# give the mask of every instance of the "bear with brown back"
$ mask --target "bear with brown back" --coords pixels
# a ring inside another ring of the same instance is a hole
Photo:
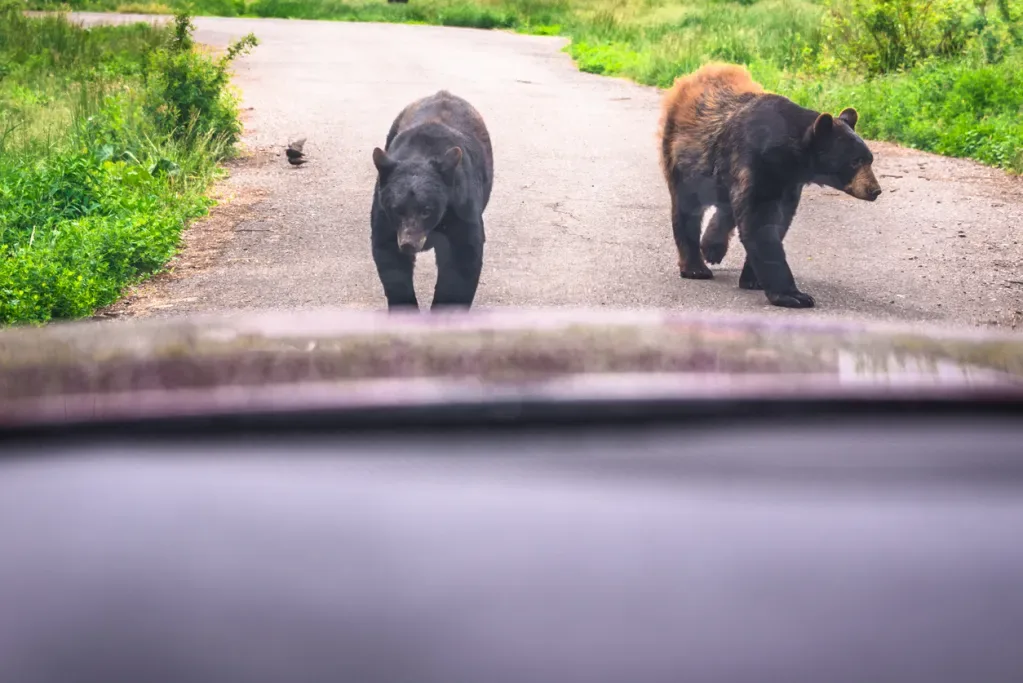
[[[736,226],[747,256],[738,282],[741,289],[763,289],[771,304],[794,308],[812,308],[815,299],[798,289],[781,246],[807,183],[833,187],[861,200],[874,201],[882,192],[871,168],[873,157],[865,142],[856,134],[857,112],[849,107],[837,117],[798,106],[789,99],[763,90],[742,66],[712,63],[677,81],[664,97],[661,130],[661,163],[671,196],[673,232],[679,255],[681,277],[706,280],[714,276],[706,263],[721,263]],[[713,205],[715,212],[701,242],[701,227],[704,211]]]

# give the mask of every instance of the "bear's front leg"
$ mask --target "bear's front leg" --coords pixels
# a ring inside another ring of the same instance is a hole
[[[788,265],[782,244],[782,236],[787,232],[786,213],[781,202],[771,202],[758,205],[745,213],[739,224],[740,239],[747,253],[747,266],[751,268],[752,274],[744,267],[740,282],[741,287],[753,289],[756,283],[762,287],[768,299],[773,305],[790,308],[812,308],[815,304],[813,297],[798,290],[792,273]]]
[[[384,292],[389,310],[411,308],[419,309],[413,284],[414,256],[401,253],[395,236],[389,239],[374,240],[372,247],[372,254]]]
[[[438,274],[431,310],[441,307],[471,307],[476,293],[483,263],[483,229],[481,224],[477,226],[466,226],[460,230],[447,230],[433,234]]]

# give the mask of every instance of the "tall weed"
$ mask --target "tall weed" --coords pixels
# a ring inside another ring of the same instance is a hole
[[[82,317],[118,298],[123,287],[159,269],[173,255],[185,223],[206,211],[210,203],[204,193],[218,172],[216,161],[230,152],[239,130],[234,104],[227,90],[227,64],[255,41],[247,39],[217,60],[200,53],[191,43],[191,25],[186,16],[179,18],[175,31],[143,24],[85,31],[62,18],[28,19],[19,12],[0,12],[0,63],[11,66],[0,83],[0,101],[14,106],[0,108],[0,291],[0,325]],[[175,112],[187,111],[187,118],[170,120],[159,117],[156,102],[172,104]],[[101,63],[116,45],[120,62]]]
[[[236,142],[241,130],[235,98],[228,90],[231,62],[257,45],[259,40],[251,33],[229,46],[225,54],[216,59],[196,50],[191,37],[194,27],[188,15],[178,14],[175,18],[172,38],[168,46],[153,53],[145,77],[147,86],[149,111],[162,132],[190,144],[198,140],[217,139],[231,146]]]

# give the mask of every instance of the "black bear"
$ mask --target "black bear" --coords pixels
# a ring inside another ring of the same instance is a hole
[[[371,249],[389,308],[419,307],[413,286],[413,271],[417,252],[435,249],[438,274],[431,308],[446,306],[470,307],[475,297],[482,267],[485,233],[482,215],[490,198],[493,178],[493,158],[490,137],[481,115],[466,101],[444,90],[407,105],[392,123],[384,149],[374,148],[372,157],[378,172],[371,212]]]
[[[673,231],[682,278],[707,279],[714,277],[705,262],[721,263],[736,225],[747,256],[738,283],[743,289],[763,289],[772,305],[802,309],[814,306],[814,298],[798,290],[781,245],[798,206],[803,186],[812,183],[829,186],[863,200],[874,201],[882,192],[871,168],[874,156],[856,132],[857,112],[848,107],[838,117],[800,107],[787,98],[764,91],[743,67],[726,64],[709,64],[677,81],[664,97],[661,127],[661,164],[671,194]],[[701,242],[700,232],[704,210],[713,205],[716,210]]]

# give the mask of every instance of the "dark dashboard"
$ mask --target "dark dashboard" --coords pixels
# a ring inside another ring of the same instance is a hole
[[[610,682],[1018,683],[1023,680],[1023,428],[1018,404],[747,404],[728,411],[538,412],[416,414],[219,417],[3,433],[0,444],[0,680],[20,683],[393,682],[435,683]]]

